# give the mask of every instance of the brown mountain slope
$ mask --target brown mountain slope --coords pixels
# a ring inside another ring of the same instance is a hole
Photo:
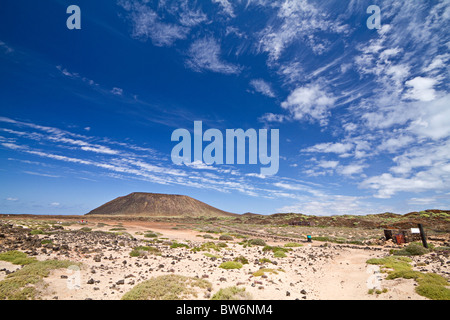
[[[147,216],[186,216],[190,217],[209,216],[234,216],[235,214],[223,211],[190,197],[182,195],[177,195],[150,193],[135,192],[125,196],[119,197],[89,212],[85,215],[124,215]]]

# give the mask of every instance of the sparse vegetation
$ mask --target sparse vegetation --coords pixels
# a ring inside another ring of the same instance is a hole
[[[414,279],[419,285],[414,289],[418,294],[433,300],[450,300],[450,289],[447,288],[449,282],[445,278],[437,274],[431,273],[423,273],[418,271],[414,271],[409,263],[411,259],[399,256],[389,256],[389,257],[378,259],[370,259],[366,263],[379,265],[392,270],[388,271],[384,268],[384,271],[388,273],[387,279],[398,279],[396,278]]]
[[[241,255],[241,256],[234,258],[234,260],[232,261],[239,262],[242,264],[247,264],[249,263],[248,259]]]
[[[135,247],[130,253],[130,256],[133,257],[140,257],[144,256],[148,254],[156,254],[158,255],[162,253],[157,249],[157,248],[149,246],[137,246],[139,247]]]
[[[123,227],[115,227],[117,228],[112,228],[108,230],[110,231],[124,231],[127,229]]]
[[[152,231],[147,231],[144,235],[145,238],[157,238],[158,236],[158,234]]]
[[[0,281],[0,300],[28,300],[37,299],[38,291],[35,286],[35,285],[41,282],[44,277],[48,277],[51,270],[63,268],[67,268],[72,265],[79,265],[76,263],[65,260],[62,261],[58,260],[54,260],[38,261],[19,254],[14,252],[5,258],[9,259],[12,255],[14,262],[26,260],[28,263],[22,268],[8,275],[4,280]]]
[[[278,274],[278,271],[280,271],[284,272],[284,270],[280,269],[274,270],[276,269],[268,268],[262,268],[253,273],[253,276],[259,277],[257,276],[262,276],[266,273],[269,273]]]
[[[287,252],[293,249],[282,247],[274,246],[270,246],[266,245],[263,249],[263,251],[272,251],[275,258],[283,258],[287,256],[286,253]]]
[[[189,248],[189,245],[184,243],[173,242],[170,247],[171,248],[181,248],[179,247]]]
[[[216,293],[212,296],[211,300],[250,300],[252,299],[252,295],[243,288],[235,287],[237,286],[231,286],[233,287],[229,287],[221,289]]]
[[[256,239],[250,239],[242,241],[243,242],[239,243],[245,247],[254,245],[257,246],[266,246],[266,242],[263,240],[258,238]]]
[[[206,252],[202,254],[206,256],[206,257],[218,259],[222,257],[221,256],[212,254],[208,252]]]
[[[206,251],[214,250],[215,251],[220,251],[220,249],[225,248],[228,246],[224,243],[207,242],[205,243],[204,243],[199,246],[195,247],[191,249],[193,252]]]
[[[221,240],[230,241],[234,239],[232,236],[224,234],[225,235],[221,235],[219,238],[219,240]]]
[[[177,300],[188,299],[192,297],[197,297],[199,289],[206,290],[211,289],[212,285],[207,281],[203,279],[194,278],[178,275],[165,275],[152,278],[137,285],[128,292],[123,295],[122,300]]]
[[[409,245],[402,249],[398,250],[393,250],[392,253],[393,255],[404,256],[411,256],[422,255],[428,253],[430,250],[416,243],[410,243]]]
[[[272,263],[272,261],[270,259],[266,258],[260,258],[259,261],[261,263]]]
[[[288,243],[284,244],[284,247],[292,248],[293,247],[299,247],[303,246],[302,244],[293,242]]]
[[[223,262],[219,267],[219,268],[228,269],[239,269],[243,267],[242,263],[234,261],[225,261],[227,262]]]
[[[27,265],[33,263],[37,261],[35,258],[31,258],[26,254],[20,251],[12,250],[13,251],[9,251],[2,253],[0,253],[0,260],[6,261],[16,265]]]

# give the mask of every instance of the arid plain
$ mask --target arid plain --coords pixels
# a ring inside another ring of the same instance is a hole
[[[449,299],[450,258],[449,213],[440,211],[425,211],[408,215],[385,214],[368,216],[347,216],[319,217],[290,214],[263,216],[251,214],[226,217],[144,217],[88,215],[81,216],[0,215],[0,299],[84,300],[147,299],[197,299],[292,300],[296,299],[317,300],[341,299],[346,300],[400,300]],[[429,249],[423,248],[420,243],[395,244],[383,238],[383,228],[415,227],[418,222],[424,223],[427,233]],[[302,222],[295,226],[293,221]],[[308,234],[313,241],[307,241]]]

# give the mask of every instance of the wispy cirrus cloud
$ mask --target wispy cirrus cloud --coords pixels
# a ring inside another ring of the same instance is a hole
[[[269,63],[272,63],[279,59],[285,50],[294,43],[300,42],[305,44],[316,54],[321,54],[329,48],[330,42],[323,37],[316,36],[317,33],[344,34],[348,31],[348,27],[338,20],[329,17],[327,12],[322,11],[321,8],[306,0],[288,0],[278,4],[278,11],[271,21],[259,34],[259,50],[263,52],[267,52],[269,56]]]
[[[250,81],[250,85],[255,91],[260,93],[266,96],[273,98],[275,97],[275,94],[273,89],[271,85],[263,79],[253,79]]]
[[[187,66],[194,71],[198,72],[209,71],[226,74],[239,74],[242,68],[240,66],[227,62],[221,56],[222,54],[219,42],[214,37],[207,37],[198,39],[192,43],[187,53],[186,66]]]
[[[150,39],[155,46],[171,46],[176,40],[185,39],[190,30],[188,27],[173,23],[163,22],[155,11],[150,7],[146,1],[135,1],[121,0],[117,3],[128,12],[128,18],[132,25],[132,37],[144,40]]]

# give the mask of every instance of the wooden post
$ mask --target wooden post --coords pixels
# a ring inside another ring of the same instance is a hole
[[[423,246],[428,249],[427,241],[426,239],[426,235],[423,229],[422,224],[418,224],[418,227],[420,231],[420,235],[422,240]]]

